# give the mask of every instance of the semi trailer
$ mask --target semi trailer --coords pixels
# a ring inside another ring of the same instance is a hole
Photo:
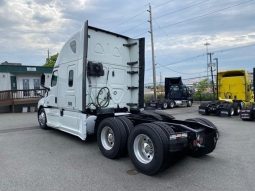
[[[87,20],[82,29],[71,37],[64,45],[59,55],[53,70],[50,87],[45,87],[48,91],[46,95],[38,102],[38,119],[39,125],[42,129],[53,128],[60,130],[78,137],[82,140],[86,140],[89,136],[96,135],[99,149],[104,156],[111,159],[119,158],[128,154],[132,162],[138,171],[148,175],[152,175],[164,170],[169,161],[169,153],[185,151],[193,156],[199,157],[210,153],[215,149],[218,138],[218,131],[215,125],[206,119],[200,118],[196,118],[184,120],[177,120],[172,116],[159,111],[147,111],[143,109],[144,105],[144,92],[145,38],[133,39],[126,36],[91,26],[90,27]],[[44,86],[45,76],[41,76],[41,85]]]
[[[149,106],[150,107],[165,109],[169,108],[171,109],[178,106],[182,106],[191,107],[193,103],[192,92],[190,88],[183,84],[182,79],[181,77],[167,77],[169,78],[165,78],[165,94],[163,99],[161,99],[150,101]]]
[[[231,70],[229,71],[219,72],[217,76],[217,100],[214,101],[201,103],[199,107],[199,113],[203,115],[208,115],[213,114],[221,116],[228,116],[239,115],[241,110],[248,104],[254,101],[254,95],[252,89],[253,89],[252,85],[252,81],[247,71],[243,70]]]

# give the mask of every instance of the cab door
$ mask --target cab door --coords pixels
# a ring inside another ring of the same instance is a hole
[[[62,76],[66,76],[68,77],[62,80],[61,79],[61,83],[59,87],[60,89],[58,90],[59,94],[59,108],[62,108],[59,120],[61,125],[61,129],[72,134],[76,134],[77,135],[79,131],[79,126],[80,114],[81,113],[77,112],[76,105],[76,95],[77,87],[76,89],[77,83],[77,72],[76,68],[77,64],[76,61],[68,64],[62,65],[61,70],[59,74]]]
[[[52,76],[50,90],[48,93],[47,101],[46,102],[47,108],[45,108],[46,113],[47,117],[47,123],[49,126],[58,127],[59,127],[59,122],[60,110],[58,107],[58,74],[58,70],[54,70]]]

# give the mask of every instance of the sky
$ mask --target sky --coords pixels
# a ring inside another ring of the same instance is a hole
[[[187,0],[183,1],[173,0],[159,0],[155,1],[141,0],[140,1],[128,0],[122,1],[116,0],[12,0],[0,0],[0,63],[5,61],[21,63],[25,65],[40,65],[44,64],[48,48],[51,55],[60,52],[62,46],[66,40],[76,32],[80,30],[85,20],[89,20],[89,25],[101,28],[129,36],[133,38],[146,37],[145,53],[146,57],[145,80],[146,84],[152,83],[152,72],[151,45],[148,20],[149,18],[148,8],[150,2],[152,9],[152,16],[154,36],[157,82],[163,81],[165,77],[172,77],[181,76],[188,83],[192,83],[202,77],[207,75],[207,60],[205,43],[208,42],[208,52],[214,53],[211,59],[218,58],[219,62],[219,70],[240,69],[244,69],[250,72],[255,65],[255,0],[230,0],[226,1],[218,0]]]

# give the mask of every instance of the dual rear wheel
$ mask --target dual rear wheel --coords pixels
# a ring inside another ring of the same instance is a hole
[[[130,158],[137,170],[143,173],[148,175],[152,175],[157,173],[164,168],[167,162],[168,150],[168,139],[166,134],[162,128],[160,124],[152,123],[147,123],[139,124],[134,128],[133,124],[128,118],[124,117],[119,117],[115,118],[107,118],[101,121],[98,127],[97,134],[97,140],[99,148],[103,155],[110,159],[118,158],[124,155],[128,152]]]
[[[143,123],[138,125],[134,127],[132,122],[126,117],[114,117],[110,118],[107,118],[100,122],[97,133],[97,139],[99,148],[104,156],[111,159],[118,158],[124,155],[128,152],[130,158],[137,170],[145,174],[149,175],[153,175],[163,170],[168,166],[169,158],[169,135],[174,134],[174,130],[164,122]],[[187,121],[199,123],[208,126],[208,130],[210,133],[203,136],[203,146],[199,148],[190,149],[190,155],[198,157],[207,154],[213,151],[215,148],[218,137],[218,132],[216,126],[208,120],[201,118],[195,118],[193,119],[188,119]]]

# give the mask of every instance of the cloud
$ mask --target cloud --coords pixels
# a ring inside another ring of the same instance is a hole
[[[21,62],[25,64],[42,64],[45,60],[47,48],[52,53],[59,52],[63,44],[72,34],[80,29],[84,21],[88,19],[90,25],[112,31],[121,33],[131,37],[146,36],[146,69],[151,68],[151,58],[150,37],[148,33],[149,26],[147,21],[149,15],[147,11],[148,7],[148,0],[137,1],[127,0],[125,1],[113,0],[14,0],[8,1],[4,0],[0,0],[0,62],[5,60],[12,61]],[[185,7],[199,3],[192,0],[167,2],[163,0],[159,0],[151,3],[152,7],[155,47],[156,63],[164,65],[198,55],[205,54],[205,41],[210,42],[209,50],[212,51],[255,43],[254,22],[255,15],[254,8],[254,4],[250,4],[239,6],[193,20],[193,18],[242,2],[241,0],[233,0],[225,1],[215,0],[201,1],[201,4],[185,9]],[[250,69],[254,59],[254,49],[250,47],[243,50],[238,50],[222,53],[214,54],[228,67],[235,66]],[[174,72],[163,68],[157,68],[158,75],[160,71],[165,76],[183,75],[183,77],[192,77],[192,75],[185,75],[177,72],[188,73],[196,73],[205,70],[206,62],[206,57],[203,56],[173,65],[169,68],[178,71]],[[145,81],[151,81],[151,71],[147,71]],[[185,21],[180,24],[175,24],[182,21]]]
[[[38,22],[39,23],[43,23],[41,24],[46,23],[47,23],[51,22],[53,18],[48,15],[48,16],[41,13],[35,13],[32,18],[34,20]]]
[[[20,51],[23,49],[30,49],[34,48],[38,50],[45,49],[46,47],[55,49],[56,45],[54,41],[50,41],[49,34],[61,31],[65,23],[68,23],[61,17],[61,13],[54,5],[54,3],[47,4],[46,1],[43,5],[42,2],[38,3],[34,1],[26,1],[12,0],[14,1],[8,2],[3,6],[5,7],[0,10],[0,20],[1,28],[0,32],[1,38],[1,42],[5,42],[1,46],[11,52],[14,51]]]
[[[0,0],[0,6],[3,6],[5,4],[5,0]]]

